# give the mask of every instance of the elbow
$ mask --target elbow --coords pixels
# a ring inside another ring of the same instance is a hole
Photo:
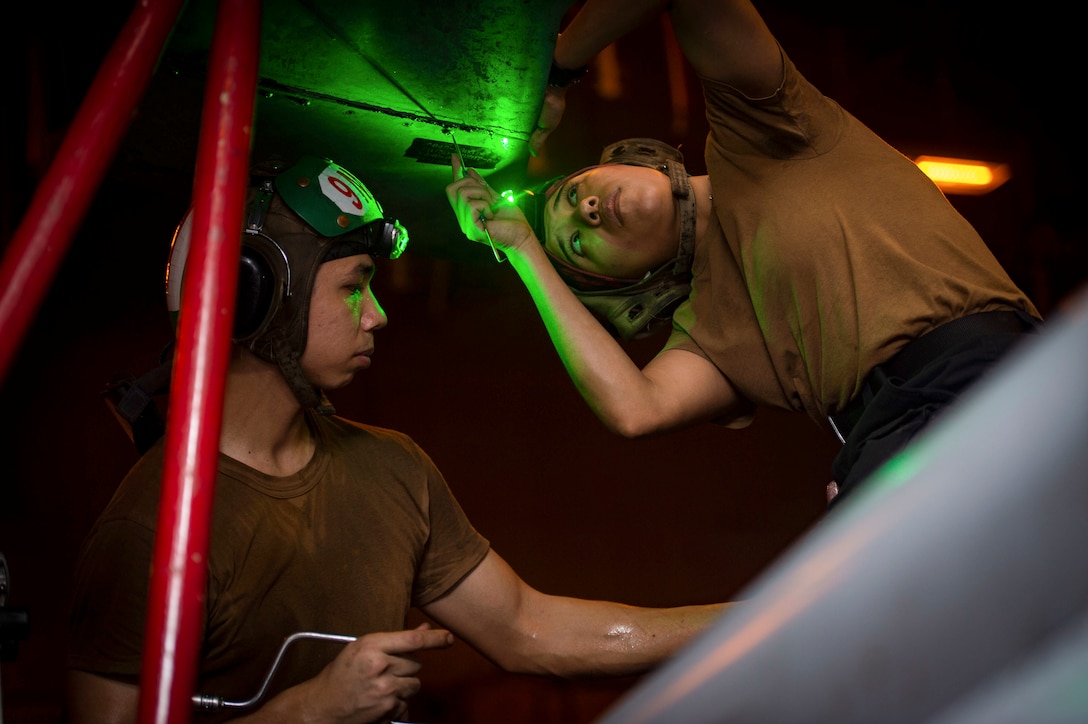
[[[563,657],[557,657],[533,637],[516,644],[508,645],[486,657],[505,673],[524,675],[557,677],[564,678],[566,674],[560,660]]]
[[[642,438],[650,435],[655,431],[648,428],[643,424],[633,421],[628,421],[618,421],[608,425],[610,430],[621,437],[631,440]]]
[[[667,427],[662,424],[662,420],[647,415],[644,410],[630,408],[625,410],[620,409],[609,411],[598,410],[597,415],[608,430],[621,437],[632,440],[651,436],[664,431]]]
[[[549,666],[547,661],[537,660],[533,661],[512,657],[505,657],[501,660],[493,662],[503,671],[510,674],[559,678],[567,678],[561,670]]]

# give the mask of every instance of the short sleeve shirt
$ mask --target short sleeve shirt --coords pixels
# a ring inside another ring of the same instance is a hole
[[[917,166],[809,83],[783,53],[784,78],[780,89],[769,98],[752,100],[724,84],[703,79],[710,130],[705,155],[714,196],[715,216],[693,254],[693,294],[674,313],[674,330],[666,346],[689,350],[710,360],[753,404],[806,412],[817,421],[841,409],[856,395],[867,373],[910,340],[943,323],[971,313],[1016,308],[1038,316],[1030,301],[1014,284],[977,233]]]

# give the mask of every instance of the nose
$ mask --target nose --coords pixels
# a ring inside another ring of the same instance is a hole
[[[597,226],[601,223],[600,204],[600,200],[598,196],[592,195],[581,198],[578,208],[579,218],[588,226],[593,227]]]
[[[370,332],[383,328],[387,325],[388,321],[387,315],[372,291],[367,294],[367,299],[359,319],[360,327],[364,330]]]

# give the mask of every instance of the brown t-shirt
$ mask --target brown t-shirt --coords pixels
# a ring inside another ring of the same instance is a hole
[[[400,433],[313,414],[309,417],[317,444],[313,459],[295,475],[273,478],[220,454],[214,502],[198,692],[241,702],[256,694],[284,638],[293,633],[306,631],[357,636],[372,632],[403,630],[409,607],[425,605],[447,594],[485,557],[490,545],[472,527],[432,461],[411,439]],[[139,675],[147,590],[162,471],[162,440],[131,470],[90,532],[77,565],[68,667],[136,683]],[[342,644],[324,641],[302,641],[290,646],[266,698],[319,672],[342,649]]]
[[[1013,283],[976,232],[918,167],[805,80],[783,53],[784,79],[779,91],[767,99],[750,100],[727,85],[703,80],[710,129],[705,154],[714,196],[715,218],[694,251],[692,296],[674,313],[674,330],[666,347],[690,350],[710,360],[754,404],[805,412],[818,421],[842,409],[857,393],[866,374],[909,341],[943,323],[971,313],[1001,309],[1020,309],[1038,317],[1035,307]]]

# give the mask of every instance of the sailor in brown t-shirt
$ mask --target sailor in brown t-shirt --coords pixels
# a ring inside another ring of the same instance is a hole
[[[803,78],[748,0],[718,2],[589,0],[559,36],[535,145],[543,143],[565,108],[564,88],[601,49],[667,6],[678,42],[703,85],[709,129],[705,153],[707,175],[689,176],[679,151],[651,138],[625,139],[606,148],[599,163],[549,183],[517,205],[506,204],[474,170],[447,186],[448,199],[469,239],[499,246],[532,295],[554,345],[582,396],[606,426],[623,436],[640,437],[702,422],[745,427],[759,406],[801,412],[838,434],[845,444],[835,462],[827,496],[836,503],[949,405],[1040,321],[1038,311],[1002,268],[977,233],[915,165]],[[671,324],[671,333],[659,353],[640,369],[618,341]]]
[[[225,389],[196,691],[216,706],[201,722],[245,715],[253,721],[387,721],[403,717],[420,685],[417,652],[451,646],[454,634],[508,671],[566,676],[635,674],[655,666],[715,619],[726,603],[657,609],[547,595],[527,586],[471,525],[430,458],[407,435],[338,418],[324,393],[342,387],[371,366],[376,334],[388,321],[370,288],[377,258],[397,258],[408,240],[402,226],[384,216],[379,204],[355,176],[327,159],[305,157],[289,168],[279,163],[259,169],[249,196],[233,342]],[[139,437],[150,445],[93,527],[78,560],[68,656],[67,720],[75,724],[136,721],[148,587],[166,449],[153,435]],[[191,228],[188,216],[174,238],[167,287],[170,310],[176,312]],[[303,637],[285,653],[263,696],[254,702],[284,640],[299,634],[322,633],[336,638]],[[444,628],[404,629],[410,607],[416,607]]]

